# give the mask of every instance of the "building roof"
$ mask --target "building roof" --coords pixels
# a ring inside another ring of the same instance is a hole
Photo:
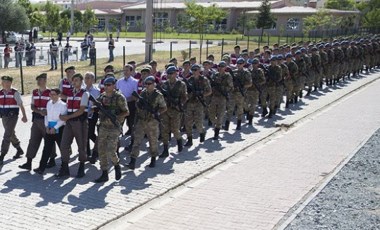
[[[286,7],[271,9],[271,13],[276,14],[313,14],[317,13],[320,9],[312,8],[313,7],[294,6],[284,6]],[[325,10],[327,12],[335,14],[358,14],[361,12],[359,11],[348,11],[329,9],[322,9]],[[246,13],[251,14],[256,14],[259,12],[256,10],[252,11],[249,11]]]
[[[259,8],[262,3],[261,1],[244,1],[234,2],[230,1],[228,2],[197,2],[198,5],[201,5],[205,7],[211,6],[214,4],[223,9],[228,9],[232,8],[239,9],[246,9]],[[185,3],[181,2],[173,2],[171,3],[167,2],[163,2],[161,3],[154,3],[153,7],[156,9],[185,9],[186,7]],[[124,10],[145,10],[146,8],[146,2],[142,2],[144,3],[140,3],[133,5],[125,6],[121,8]],[[269,1],[272,5],[279,2],[284,2],[281,0],[279,1]]]
[[[95,15],[119,15],[123,14],[123,13],[121,9],[96,9],[94,10],[93,10]],[[81,10],[81,13],[84,13],[85,11],[86,10]]]
[[[99,10],[118,9],[120,9],[125,6],[128,6],[132,4],[137,4],[135,3],[139,1],[137,0],[133,2],[119,1],[92,1],[84,3],[80,3],[76,4],[75,9],[80,10],[86,10],[87,8],[92,9]]]

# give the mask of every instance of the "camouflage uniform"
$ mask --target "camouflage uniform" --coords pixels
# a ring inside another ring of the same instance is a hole
[[[280,108],[280,106],[283,100],[284,90],[285,83],[285,79],[289,79],[289,70],[286,64],[284,63],[280,63],[279,66],[280,66],[282,71],[281,72],[281,79],[276,90],[277,96],[277,102],[276,104],[277,108]]]
[[[193,136],[192,135],[193,124],[195,124],[197,130],[199,134],[205,136],[205,130],[203,126],[203,120],[205,108],[199,100],[198,100],[196,95],[201,95],[202,98],[204,94],[211,92],[211,88],[209,80],[203,76],[199,76],[199,78],[197,81],[192,75],[188,80],[195,90],[195,92],[189,92],[188,97],[189,98],[186,104],[185,115],[185,126],[188,139]]]
[[[252,83],[252,81],[250,73],[247,69],[243,69],[239,70],[237,69],[233,71],[233,82],[234,88],[231,94],[230,99],[227,106],[227,118],[226,123],[230,121],[231,121],[235,107],[235,105],[237,109],[236,112],[238,122],[242,120],[244,111],[245,96],[246,90],[244,86]],[[239,89],[240,86],[241,89]],[[242,91],[241,93],[240,90]],[[242,93],[243,92],[244,96]]]
[[[150,153],[151,157],[156,157],[158,153],[158,130],[159,122],[155,119],[151,112],[145,110],[140,106],[139,102],[136,102],[137,106],[134,136],[134,142],[132,147],[131,156],[133,158],[137,158],[139,155],[139,148],[145,134],[147,135],[149,141],[149,145]],[[140,96],[146,100],[153,108],[166,108],[166,104],[163,96],[156,88],[151,94],[145,89],[141,92]]]
[[[333,51],[334,53],[334,64],[332,69],[333,71],[333,77],[334,83],[338,82],[339,78],[341,77],[342,71],[342,67],[344,56],[344,54],[342,50],[337,43],[334,47]]]
[[[297,63],[298,69],[298,85],[297,89],[300,90],[295,94],[298,95],[298,93],[301,98],[302,96],[302,90],[304,89],[306,78],[306,64],[303,58],[299,57],[301,58],[295,60],[296,65]]]
[[[287,65],[289,72],[289,79],[285,79],[285,86],[287,90],[287,99],[288,103],[292,101],[290,100],[294,100],[295,103],[296,101],[296,97],[298,97],[298,93],[300,90],[299,78],[298,73],[298,67],[296,63],[292,60],[291,60],[285,64]]]
[[[321,62],[321,58],[319,54],[315,51],[314,50],[311,56],[311,60],[312,64],[311,72],[313,73],[314,77],[314,84],[315,90],[316,92],[317,88],[321,88],[321,74],[320,70]]]
[[[266,79],[265,78],[264,71],[260,68],[253,68],[251,74],[253,85],[247,89],[246,98],[247,108],[249,113],[248,116],[248,122],[251,126],[252,125],[252,121],[257,104],[260,94],[261,89],[262,89],[265,84]]]
[[[101,111],[99,111],[99,120],[100,120],[98,140],[98,152],[99,154],[100,166],[103,171],[108,170],[108,159],[109,157],[114,165],[118,165],[119,159],[116,153],[116,149],[118,144],[118,138],[120,134],[121,130],[115,127],[115,126],[107,116]],[[116,116],[119,123],[122,124],[124,117],[118,117],[118,114],[129,111],[125,97],[118,91],[114,91],[113,95],[110,97],[107,96],[105,92],[100,95],[98,100],[101,102],[102,106],[112,114]]]
[[[335,62],[335,56],[333,51],[334,50],[330,48],[327,50],[328,58],[328,62],[327,69],[328,75],[327,73],[326,78],[329,83],[328,85],[332,85],[333,84],[334,74],[334,68],[336,68],[334,64]]]
[[[268,66],[268,77],[266,81],[267,96],[269,96],[269,106],[270,110],[269,117],[270,118],[276,113],[277,105],[277,95],[276,91],[279,83],[281,80],[282,74],[282,70],[280,66],[275,64],[272,64]]]
[[[178,145],[182,146],[182,140],[180,131],[182,110],[182,105],[187,97],[187,91],[185,83],[181,81],[177,80],[173,83],[170,83],[170,80],[169,80],[162,84],[162,89],[166,91],[168,95],[166,95],[165,100],[168,109],[165,113],[161,115],[162,127],[161,133],[162,141],[164,145],[168,145],[169,141],[169,137],[172,132],[177,141]],[[179,153],[183,148],[179,147]]]
[[[320,75],[320,81],[322,82],[324,76],[326,79],[326,86],[328,83],[327,77],[328,73],[328,62],[329,64],[328,56],[327,52],[326,52],[322,49],[320,49],[319,52],[321,60]]]
[[[302,57],[305,61],[306,65],[306,68],[305,73],[307,73],[306,80],[306,84],[308,87],[308,95],[310,94],[312,87],[314,83],[315,77],[315,71],[313,71],[311,58],[310,57],[308,54],[303,54]]]

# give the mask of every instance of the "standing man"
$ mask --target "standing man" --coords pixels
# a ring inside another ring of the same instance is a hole
[[[219,133],[222,123],[226,110],[227,102],[229,98],[229,95],[233,88],[233,79],[231,75],[225,71],[226,66],[227,66],[226,62],[222,61],[218,65],[218,72],[214,74],[211,78],[212,95],[211,102],[209,109],[209,118],[211,123],[215,125],[214,134],[214,140],[218,140],[219,136]]]
[[[74,137],[76,141],[78,146],[80,164],[78,169],[77,178],[81,178],[85,176],[84,168],[87,157],[86,149],[87,145],[87,137],[88,129],[87,114],[85,111],[88,105],[89,93],[82,89],[83,77],[80,73],[76,73],[72,78],[73,89],[69,95],[67,95],[67,102],[68,114],[58,116],[61,120],[67,122],[63,132],[61,146],[60,145],[61,151],[62,164],[58,174],[56,174],[56,178],[61,178],[66,177],[70,175],[68,164],[70,159],[70,147]]]
[[[108,62],[110,62],[114,61],[114,54],[113,52],[115,47],[114,43],[115,43],[114,39],[112,38],[112,34],[110,34],[109,37],[108,50],[109,48],[109,58]]]
[[[134,91],[138,92],[138,80],[136,80],[132,75],[133,66],[128,64],[124,66],[122,77],[116,83],[116,88],[123,94],[126,99],[128,103],[129,112],[129,116],[126,117],[127,122],[128,130],[125,134],[126,135],[131,135],[133,130],[134,123],[135,117],[136,112],[135,99],[132,95]]]
[[[9,44],[6,44],[4,50],[4,68],[7,69],[10,61],[10,53],[11,55],[12,50],[9,46]]]
[[[57,61],[58,51],[58,47],[56,43],[55,45],[55,40],[53,39],[51,39],[51,44],[49,45],[50,49],[51,65],[51,66],[50,70],[54,70],[55,69],[56,71],[57,67]]]
[[[36,155],[41,143],[44,138],[46,131],[44,121],[46,114],[46,108],[47,104],[50,99],[50,89],[46,88],[47,77],[47,73],[42,73],[36,77],[38,88],[33,90],[32,95],[31,107],[32,111],[32,124],[29,142],[26,154],[27,160],[25,164],[18,166],[22,169],[31,170],[32,162]],[[56,165],[55,162],[56,153],[52,146],[51,152],[50,159],[48,165],[48,169]]]
[[[99,178],[94,181],[98,183],[108,181],[108,158],[110,158],[114,166],[115,170],[115,179],[118,180],[121,178],[121,169],[119,163],[119,159],[116,153],[116,148],[121,127],[115,127],[110,118],[104,114],[100,111],[100,116],[99,135],[98,139],[99,144],[98,146],[100,163],[102,174]],[[120,92],[115,89],[116,78],[107,78],[104,82],[105,92],[100,95],[99,100],[103,107],[111,114],[115,116],[119,124],[122,123],[129,112],[126,99]]]
[[[84,38],[82,42],[81,43],[81,56],[80,60],[83,61],[87,60],[88,51],[88,47],[89,47],[87,42],[87,38]]]
[[[173,134],[177,141],[178,152],[181,152],[183,148],[183,141],[181,135],[180,129],[181,123],[181,116],[183,112],[183,105],[187,100],[187,91],[185,83],[177,79],[177,71],[176,67],[172,66],[166,70],[166,72],[169,80],[162,84],[162,90],[167,93],[163,93],[167,107],[167,111],[161,115],[163,128],[161,134],[164,148],[163,152],[160,156],[160,158],[164,158],[170,155],[168,150],[171,133]]]
[[[59,119],[59,115],[67,115],[67,107],[66,103],[59,99],[60,93],[59,88],[54,88],[50,90],[50,100],[47,104],[46,109],[46,115],[44,119],[45,132],[46,132],[44,139],[44,146],[43,151],[40,162],[39,167],[33,170],[35,172],[39,174],[43,174],[45,169],[50,167],[49,166],[48,160],[54,148],[56,142],[59,147],[61,142],[63,130],[64,128],[65,122]]]
[[[268,118],[272,118],[273,115],[275,115],[277,108],[277,95],[276,91],[279,84],[281,80],[282,75],[282,71],[281,67],[277,64],[277,57],[273,56],[270,60],[270,64],[268,67],[268,78],[266,82],[267,90],[267,94],[269,98],[269,105],[270,111],[268,117]]]
[[[185,117],[185,125],[187,136],[187,143],[184,145],[188,147],[193,145],[193,137],[192,135],[193,125],[194,123],[200,136],[200,143],[204,142],[205,138],[206,132],[203,125],[204,112],[205,108],[205,103],[204,98],[208,96],[212,93],[210,84],[208,79],[201,74],[201,67],[198,65],[194,65],[191,67],[192,75],[188,80],[187,89],[189,93],[188,97],[189,99],[186,104]]]
[[[139,150],[141,142],[144,138],[144,135],[147,135],[149,143],[149,149],[151,157],[151,161],[148,167],[155,167],[156,163],[156,159],[158,152],[158,136],[159,122],[156,118],[167,110],[166,104],[163,96],[155,87],[155,78],[152,76],[148,76],[144,81],[145,87],[142,91],[138,100],[136,104],[137,106],[136,119],[134,137],[134,141],[131,154],[131,158],[128,166],[131,170],[135,169],[136,160],[139,155],[140,150]],[[148,107],[149,108],[153,108],[156,111],[149,111]]]
[[[15,89],[11,87],[12,85],[13,78],[9,76],[1,76],[2,89],[0,91],[0,117],[1,117],[4,129],[4,133],[2,142],[0,150],[0,165],[3,165],[3,161],[5,156],[8,152],[10,143],[17,149],[16,155],[12,159],[17,159],[24,154],[23,150],[21,149],[20,142],[15,134],[15,129],[18,119],[19,111],[21,108],[22,116],[22,120],[25,124],[27,122],[27,118],[21,97],[20,93]]]
[[[74,66],[70,66],[65,69],[66,77],[61,80],[59,84],[59,88],[61,92],[61,97],[62,101],[66,102],[67,98],[67,95],[71,94],[72,88],[73,90],[72,81],[72,77],[75,73],[75,68]]]
[[[227,112],[227,120],[226,118],[224,129],[228,132],[230,122],[232,118],[235,107],[237,107],[236,113],[237,117],[237,125],[236,130],[240,130],[244,111],[244,106],[246,94],[247,89],[252,86],[252,79],[249,71],[244,68],[245,62],[244,58],[238,58],[237,62],[237,69],[232,71],[233,75],[233,85],[234,87],[231,95],[230,100],[227,106],[228,111]]]
[[[98,107],[97,109],[89,99],[88,105],[86,110],[88,117],[88,128],[87,149],[87,156],[89,159],[90,163],[95,163],[97,158],[98,158],[98,152],[97,137],[95,133],[96,126],[98,119]],[[85,84],[86,86],[85,91],[89,93],[92,97],[97,98],[99,97],[100,93],[100,91],[97,87],[93,85],[95,81],[95,76],[93,72],[87,72],[85,75]],[[91,152],[90,144],[90,140],[94,143],[94,147],[92,153]]]

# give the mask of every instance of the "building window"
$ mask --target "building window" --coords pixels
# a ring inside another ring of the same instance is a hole
[[[153,22],[156,27],[163,27],[167,24],[169,20],[168,19],[168,13],[166,12],[156,12],[155,11],[154,16]]]
[[[291,30],[292,31],[301,29],[300,28],[300,19],[298,18],[289,18],[287,22],[287,27],[286,25],[287,30]]]
[[[132,27],[137,27],[137,22],[140,21],[141,21],[141,16],[126,16],[126,22],[128,23],[129,27],[134,28]]]
[[[98,18],[98,31],[103,31],[105,27],[105,18]]]

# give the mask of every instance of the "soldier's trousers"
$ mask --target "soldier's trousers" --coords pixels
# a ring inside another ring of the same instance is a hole
[[[137,119],[137,120],[134,127],[134,140],[131,155],[132,158],[137,158],[139,155],[140,149],[139,151],[140,145],[141,143],[144,138],[145,133],[148,137],[150,153],[151,157],[156,157],[158,153],[158,128],[159,124],[157,120],[153,119],[149,120],[143,120]]]
[[[204,127],[203,127],[204,107],[200,102],[194,101],[190,101],[185,105],[187,106],[185,112],[185,124],[186,132],[188,137],[192,136],[193,125],[194,123],[198,132],[199,133],[204,133],[205,131]]]
[[[169,142],[170,133],[173,133],[174,136],[176,140],[177,140],[181,139],[181,135],[180,130],[182,113],[174,109],[169,107],[167,111],[161,115],[162,128],[161,133],[162,140],[163,144],[168,144]]]
[[[214,125],[215,123],[215,128],[219,128],[220,130],[223,120],[226,110],[226,104],[227,102],[225,97],[223,96],[212,96],[211,101],[211,103],[209,107],[209,118]]]
[[[18,116],[11,116],[7,117],[3,116],[2,119],[2,121],[4,129],[4,134],[1,146],[1,154],[5,155],[6,153],[7,155],[9,148],[11,142],[15,148],[19,148],[20,146],[20,142],[17,137],[15,133],[15,128],[18,120]]]
[[[293,80],[291,79],[287,80],[285,80],[284,85],[285,85],[286,93],[286,99],[287,101],[292,100],[294,96],[294,93]]]
[[[310,70],[308,73],[308,77],[306,79],[306,83],[308,87],[308,89],[311,89],[313,87],[315,79],[315,74],[317,73],[313,70]]]
[[[280,85],[276,87],[276,105],[279,109],[281,102],[282,104],[284,91],[284,86],[282,85]]]
[[[255,110],[257,105],[259,96],[259,92],[257,91],[247,91],[246,95],[246,99],[247,109],[250,115],[254,115]]]
[[[79,161],[82,163],[86,162],[87,156],[86,149],[87,151],[87,146],[88,124],[87,119],[82,121],[78,119],[76,120],[68,120],[65,127],[63,131],[62,139],[60,147],[62,157],[62,162],[67,163],[69,162],[71,149],[71,145],[73,141],[74,137],[77,143],[79,155]]]
[[[261,107],[263,108],[267,108],[267,104],[268,94],[267,89],[266,87],[262,87],[262,90],[260,96]]]
[[[233,92],[231,95],[229,102],[228,100],[227,109],[227,120],[231,121],[235,107],[237,108],[236,113],[237,120],[242,120],[244,112],[244,107],[245,99],[240,92]]]
[[[33,121],[31,129],[31,133],[28,146],[27,148],[26,157],[31,159],[35,158],[41,143],[45,136],[46,132],[44,121],[44,118],[37,118]],[[49,152],[51,153],[53,158],[56,156],[56,152],[55,145],[53,145],[53,150]]]
[[[272,87],[267,87],[267,89],[266,90],[269,97],[269,105],[270,111],[274,111],[274,109],[277,104],[277,95],[276,88],[278,88],[274,86]]]
[[[99,129],[98,142],[98,149],[100,165],[102,171],[108,170],[108,158],[110,158],[113,165],[117,165],[119,163],[119,159],[116,153],[116,150],[118,142],[118,138],[120,134],[119,130],[115,129],[107,129],[103,127],[100,125]]]

